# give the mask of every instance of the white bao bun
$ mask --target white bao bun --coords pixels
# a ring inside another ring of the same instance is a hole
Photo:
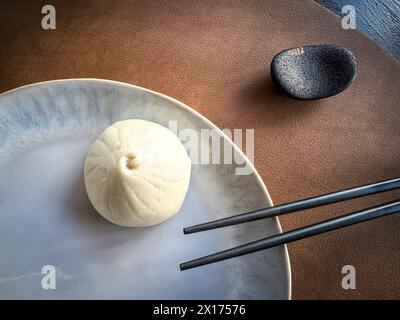
[[[131,119],[117,122],[105,129],[89,150],[85,163],[84,170],[85,184],[88,196],[92,204],[99,214],[116,225],[133,227],[154,225],[162,222],[177,213],[180,209],[188,189],[191,169],[191,161],[184,147],[178,138],[168,129],[158,124],[146,120]]]

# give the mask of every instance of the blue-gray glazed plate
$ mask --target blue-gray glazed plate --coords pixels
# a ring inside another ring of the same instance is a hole
[[[150,120],[168,127],[171,120],[176,121],[178,129],[189,128],[198,132],[202,129],[214,129],[225,143],[232,144],[231,140],[209,121],[192,109],[180,102],[159,93],[124,83],[95,79],[72,79],[44,82],[26,86],[0,94],[0,299],[271,299],[290,299],[291,284],[289,259],[285,246],[185,271],[178,270],[180,263],[197,257],[281,232],[278,219],[271,219],[193,235],[183,235],[182,227],[272,205],[267,189],[252,165],[237,147],[233,146],[234,153],[252,169],[250,175],[236,175],[237,164],[193,164],[190,187],[182,208],[178,214],[162,224],[146,228],[124,228],[111,224],[94,211],[85,192],[83,176],[83,165],[88,148],[104,128],[117,120],[135,118]]]

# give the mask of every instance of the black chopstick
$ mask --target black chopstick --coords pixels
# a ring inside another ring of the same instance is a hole
[[[296,201],[285,204],[275,206],[245,213],[217,220],[196,225],[184,228],[183,230],[185,234],[187,234],[219,228],[267,218],[277,216],[307,209],[356,198],[392,190],[400,188],[400,178],[394,179],[366,185],[339,191],[306,199]]]
[[[252,242],[233,248],[193,260],[181,264],[179,269],[184,270],[224,260],[236,257],[281,245],[334,230],[381,217],[399,212],[400,212],[400,201],[394,201],[385,204],[332,219],[308,226],[299,228],[291,231]]]

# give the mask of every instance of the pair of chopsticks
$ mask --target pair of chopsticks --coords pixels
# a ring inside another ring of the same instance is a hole
[[[388,215],[394,214],[400,212],[400,200],[398,200],[335,218],[262,239],[223,251],[202,257],[180,264],[180,269],[184,270],[252,253],[310,237],[356,224]],[[192,226],[183,229],[184,233],[188,234],[230,226],[281,215],[343,201],[396,189],[400,189],[400,178],[394,179],[357,187],[284,204],[266,208],[221,219]]]

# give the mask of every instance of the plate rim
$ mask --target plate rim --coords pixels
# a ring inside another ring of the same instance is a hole
[[[216,130],[223,138],[228,140],[232,145],[235,151],[237,152],[246,160],[247,164],[252,170],[258,183],[260,184],[262,190],[266,196],[270,206],[273,206],[273,201],[265,184],[260,175],[253,164],[236,144],[217,126],[213,122],[191,107],[179,100],[159,92],[136,85],[120,81],[100,78],[61,78],[63,79],[46,80],[23,85],[0,93],[0,99],[6,95],[15,93],[16,92],[27,88],[51,83],[62,82],[90,82],[94,83],[98,82],[109,83],[115,85],[122,86],[143,91],[167,100],[178,106],[191,114],[195,117],[199,118],[212,128]],[[292,300],[292,284],[291,265],[288,250],[286,245],[282,245],[286,264],[285,269],[287,280],[287,293],[288,291],[287,299]],[[282,233],[282,228],[278,217],[273,217],[276,221],[279,232]]]

